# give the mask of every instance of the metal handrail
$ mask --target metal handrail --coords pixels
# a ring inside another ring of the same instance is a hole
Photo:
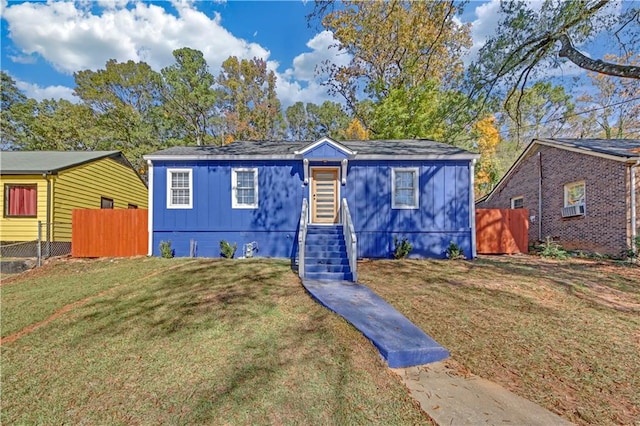
[[[349,263],[354,282],[357,282],[357,238],[351,217],[346,198],[342,199],[342,207],[341,211],[342,217],[343,232],[345,239]]]
[[[308,223],[308,202],[306,198],[303,198],[302,208],[299,225],[298,244],[298,272],[300,278],[304,278],[305,272],[305,248],[306,238]]]

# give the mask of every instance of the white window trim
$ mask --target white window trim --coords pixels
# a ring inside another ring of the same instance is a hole
[[[392,179],[392,191],[391,193],[392,209],[418,209],[420,204],[419,201],[419,167],[413,167],[411,168],[392,168],[391,181]],[[396,172],[414,172],[414,195],[415,205],[408,205],[396,204],[396,199],[395,195],[396,191]]]
[[[258,208],[258,198],[259,194],[258,179],[258,168],[232,168],[232,186],[231,188],[232,206],[233,209],[254,209]],[[237,172],[253,172],[254,176],[254,189],[255,193],[254,199],[254,203],[251,204],[239,203],[237,199]]]
[[[574,181],[576,182],[572,182],[565,184],[564,183],[563,192],[563,205],[566,209],[566,207],[570,207],[574,205],[586,205],[586,185],[585,181]],[[578,185],[582,185],[584,188],[584,193],[582,203],[570,204],[568,204],[568,192],[569,188],[573,186],[577,186]]]
[[[167,171],[167,209],[192,209],[193,205],[193,178],[192,169],[176,168],[168,168]],[[172,202],[171,189],[172,180],[171,178],[173,173],[188,173],[189,185],[189,200],[188,204],[173,204]]]
[[[512,197],[510,200],[510,207],[511,209],[515,209],[515,201],[520,200],[524,201],[523,196],[515,196],[517,197]],[[523,202],[523,207],[520,208],[524,208],[524,204]]]

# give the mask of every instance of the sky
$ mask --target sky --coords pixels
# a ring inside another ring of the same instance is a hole
[[[330,98],[315,71],[317,66],[327,59],[339,65],[349,63],[349,57],[337,49],[332,33],[307,24],[306,16],[313,10],[313,1],[158,1],[150,2],[119,0],[42,1],[34,2],[0,0],[1,69],[7,72],[27,96],[39,100],[47,98],[65,98],[73,101],[74,71],[102,69],[110,58],[124,63],[129,60],[144,61],[157,71],[173,63],[172,51],[185,46],[202,51],[213,75],[217,75],[222,62],[230,56],[249,59],[256,57],[266,60],[269,68],[277,74],[277,94],[285,107],[298,101],[319,103]],[[469,2],[459,20],[472,24],[473,47],[464,61],[470,61],[497,26],[499,0]],[[558,72],[569,77],[582,71],[568,64]]]

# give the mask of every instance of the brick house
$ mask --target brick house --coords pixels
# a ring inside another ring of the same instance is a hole
[[[640,139],[534,139],[491,192],[476,203],[478,208],[526,208],[530,211],[529,242],[544,241],[549,235],[565,248],[617,256],[629,248],[640,231]]]

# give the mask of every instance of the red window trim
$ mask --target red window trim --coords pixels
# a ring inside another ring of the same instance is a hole
[[[38,213],[38,205],[37,184],[4,184],[4,208],[3,212],[5,217],[14,218],[36,218]],[[22,207],[26,209],[32,210],[35,212],[32,214],[27,214],[11,213],[11,190],[15,188],[24,188],[35,189],[34,193],[30,196],[35,197],[30,202],[28,206],[25,207],[24,204]]]

